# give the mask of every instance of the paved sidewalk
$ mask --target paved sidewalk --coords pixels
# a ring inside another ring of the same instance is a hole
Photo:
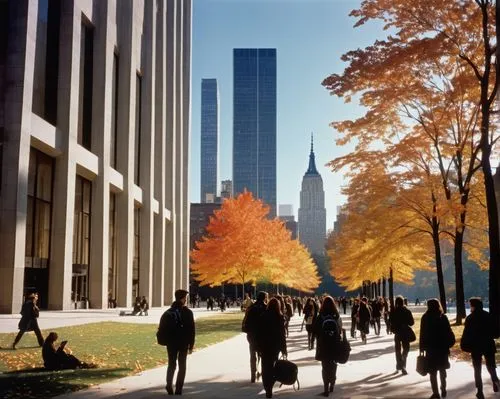
[[[409,375],[403,376],[395,373],[395,360],[393,350],[393,338],[382,333],[380,337],[369,336],[368,345],[362,345],[359,339],[351,342],[352,348],[351,357],[347,365],[339,365],[335,390],[330,397],[337,398],[365,399],[372,398],[429,398],[431,394],[429,379],[418,375],[415,371],[417,351],[411,350],[408,362]],[[250,384],[248,345],[244,333],[233,338],[194,353],[188,359],[188,368],[183,397],[188,398],[219,399],[232,398],[265,398],[261,383]],[[75,393],[59,397],[59,399],[86,399],[117,398],[128,399],[167,398],[164,388],[166,368],[161,367]],[[300,390],[295,392],[292,387],[275,385],[274,398],[313,398],[322,392],[321,369],[320,363],[314,360],[314,351],[307,351],[307,338],[305,330],[300,332],[300,319],[296,317],[292,320],[288,342],[289,359],[297,363],[299,367]],[[448,374],[448,398],[455,399],[475,398],[475,392],[472,367],[466,362],[453,362]],[[500,398],[500,394],[493,394],[489,376],[483,367],[484,390],[486,398]],[[345,318],[344,327],[348,327],[348,320]]]
[[[39,325],[42,330],[48,330],[61,327],[79,325],[98,322],[109,321],[132,323],[154,324],[158,323],[162,314],[169,307],[153,308],[148,311],[148,316],[131,316],[131,308],[120,308],[100,310],[93,309],[83,310],[61,311],[41,311],[38,321]],[[16,314],[12,315],[0,315],[0,333],[18,332],[18,324],[21,316]],[[209,311],[204,308],[193,308],[195,319],[221,314],[218,310]],[[235,307],[226,309],[226,312],[240,312],[240,307]],[[119,315],[120,311],[124,311],[128,314],[124,316]]]

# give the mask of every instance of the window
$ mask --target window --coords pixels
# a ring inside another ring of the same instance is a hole
[[[78,134],[78,143],[90,151],[91,148],[92,110],[93,64],[93,44],[94,34],[92,26],[82,20],[81,35],[80,62],[80,78]]]
[[[109,246],[108,251],[109,255],[108,274],[108,306],[110,306],[111,300],[116,300],[117,294],[117,248],[116,244],[117,240],[116,233],[116,195],[113,193],[110,194],[109,219]]]
[[[142,111],[141,103],[142,101],[142,78],[138,72],[136,75],[136,101],[135,140],[135,147],[134,170],[134,181],[136,185],[140,186],[140,166],[141,158],[140,160],[141,150],[141,133]]]
[[[134,299],[139,295],[140,263],[140,208],[134,208],[134,247],[133,270],[133,278],[132,295]]]
[[[119,83],[119,58],[118,54],[114,53],[113,64],[112,101],[111,136],[110,163],[113,168],[117,170],[117,157],[118,135],[118,105]]]
[[[88,282],[90,251],[90,243],[91,227],[90,223],[91,217],[91,182],[79,176],[76,176],[75,195],[73,247],[72,294],[72,300],[76,302],[81,301],[85,301],[88,297]]]

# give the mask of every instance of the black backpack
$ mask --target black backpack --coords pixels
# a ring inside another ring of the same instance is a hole
[[[178,308],[171,307],[162,315],[156,335],[158,344],[164,346],[171,342],[175,340],[182,335],[182,330],[183,326],[181,312]]]
[[[281,359],[275,362],[274,369],[274,378],[283,385],[293,385],[295,390],[300,390],[300,384],[298,380],[298,368],[296,364],[286,359]],[[295,383],[297,383],[297,389],[295,389]]]
[[[327,316],[323,319],[321,327],[322,343],[325,347],[333,349],[337,346],[340,341],[339,331],[337,322],[333,316]]]

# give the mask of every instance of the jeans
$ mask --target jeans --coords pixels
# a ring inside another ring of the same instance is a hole
[[[255,340],[248,337],[248,335],[247,334],[247,339],[249,344],[250,360],[251,378],[252,382],[255,381],[257,369],[257,350]]]
[[[439,394],[437,379],[437,375],[438,371],[437,370],[429,372],[431,386],[433,394]],[[439,370],[440,377],[441,387],[442,390],[446,390],[446,380],[447,374],[445,369],[441,369],[443,370]]]
[[[172,387],[174,374],[178,363],[179,368],[176,381],[175,392],[178,393],[182,393],[182,390],[185,378],[186,370],[187,353],[187,349],[180,349],[177,347],[167,346],[168,360],[167,374],[166,379],[167,387]]]
[[[325,392],[328,391],[329,387],[330,384],[334,385],[336,380],[337,364],[335,361],[331,360],[322,360],[321,365],[322,363],[322,377],[324,385],[324,388]]]
[[[262,371],[262,379],[264,388],[267,393],[272,393],[272,389],[276,381],[274,375],[274,366],[279,356],[279,352],[275,353],[269,353],[264,352],[261,353]]]
[[[486,364],[487,369],[490,375],[493,382],[498,381],[498,377],[496,372],[495,353],[487,354],[476,353],[472,352],[472,359],[474,371],[475,384],[478,391],[482,391],[483,387],[481,372],[482,366],[482,357],[484,356]]]
[[[396,334],[394,338],[395,346],[396,366],[397,370],[401,370],[406,369],[407,356],[408,356],[410,344],[408,341],[402,341],[397,334]]]

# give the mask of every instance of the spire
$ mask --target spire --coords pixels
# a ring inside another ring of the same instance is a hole
[[[315,156],[313,146],[313,133],[311,133],[311,149],[309,157],[309,165],[306,175],[319,175],[318,171],[317,171],[315,163]]]

